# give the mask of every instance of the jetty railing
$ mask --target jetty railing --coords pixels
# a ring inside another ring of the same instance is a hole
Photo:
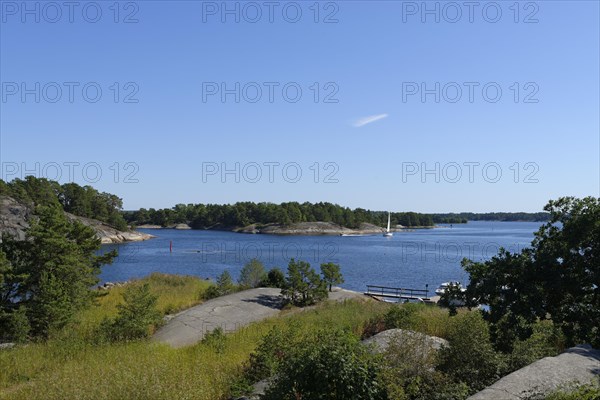
[[[428,285],[425,286],[425,289],[421,289],[405,288],[382,286],[374,285],[367,285],[367,292],[365,292],[366,295],[402,299],[413,300],[417,300],[430,301]]]

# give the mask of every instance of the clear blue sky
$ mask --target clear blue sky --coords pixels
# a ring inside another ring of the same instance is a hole
[[[427,2],[428,9],[439,7],[439,15],[423,13],[423,2],[379,1],[320,2],[316,8],[313,2],[274,2],[272,20],[268,3],[226,3],[231,10],[239,6],[239,14],[223,14],[223,2],[179,1],[121,2],[117,16],[112,1],[82,2],[72,10],[28,1],[29,15],[20,2],[1,1],[0,56],[2,91],[0,106],[2,179],[24,176],[23,165],[37,175],[56,176],[56,164],[61,165],[61,182],[69,181],[69,162],[75,162],[73,180],[121,196],[127,209],[172,206],[178,203],[227,203],[239,201],[329,201],[352,207],[428,212],[465,211],[539,211],[551,197],[599,195],[599,3],[595,1],[567,1],[513,2],[478,2],[472,11],[460,3]],[[233,175],[205,174],[223,163],[231,170],[240,162],[239,184]],[[235,103],[235,94],[211,94],[222,83],[233,90],[240,82],[240,102]],[[299,101],[292,103],[296,87],[303,89]],[[303,173],[298,182],[292,183],[298,165]],[[255,184],[256,163],[261,166],[262,176]],[[438,162],[440,172],[421,175],[423,167],[435,171]],[[275,82],[272,102],[266,82]],[[127,172],[133,172],[138,182],[126,182]],[[263,96],[254,103],[257,83]],[[430,93],[421,99],[422,82]],[[272,162],[274,174],[270,183],[268,164]],[[96,86],[103,94],[94,104]],[[114,101],[116,81],[119,85],[118,102]],[[289,82],[288,99],[281,90]],[[87,182],[81,168],[88,163]],[[122,23],[125,18],[137,19],[138,23]],[[115,183],[115,162],[121,171]],[[98,8],[103,15],[93,24]],[[498,86],[503,93],[494,103]],[[281,167],[289,165],[285,180]],[[320,89],[315,103],[315,81]],[[315,162],[320,172],[315,184]],[[96,168],[103,174],[94,182]],[[292,24],[299,8],[303,14]],[[440,101],[435,103],[437,81]],[[69,84],[73,89],[72,103],[69,98]],[[87,96],[81,90],[89,82]],[[257,17],[255,4],[263,14]]]

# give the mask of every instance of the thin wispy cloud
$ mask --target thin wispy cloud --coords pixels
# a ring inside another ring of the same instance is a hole
[[[388,117],[388,113],[383,113],[385,114],[381,114],[369,116],[362,118],[359,119],[354,122],[353,121],[353,126],[357,128],[361,127],[374,122],[378,121],[387,117]]]

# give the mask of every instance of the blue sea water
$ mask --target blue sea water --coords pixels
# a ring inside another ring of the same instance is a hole
[[[103,251],[115,248],[120,252],[112,265],[104,266],[101,273],[101,281],[123,281],[146,276],[153,272],[190,275],[213,279],[227,269],[236,279],[243,265],[254,257],[259,258],[267,268],[278,267],[285,271],[291,257],[309,262],[317,270],[321,263],[332,262],[339,263],[346,282],[340,286],[353,290],[364,291],[367,284],[422,289],[427,285],[432,292],[441,282],[454,281],[468,282],[468,276],[460,266],[460,260],[465,257],[475,260],[490,259],[502,247],[514,252],[529,246],[541,223],[475,221],[467,224],[443,225],[438,228],[396,232],[392,238],[386,238],[381,235],[354,237],[328,236],[286,236],[241,234],[229,232],[167,229],[153,230],[141,230],[158,237],[149,241],[103,246]],[[170,253],[171,241],[174,249]]]

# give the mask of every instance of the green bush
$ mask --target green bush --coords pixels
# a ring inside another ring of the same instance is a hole
[[[248,363],[245,369],[245,376],[249,382],[253,383],[261,381],[274,375],[279,365],[291,351],[291,349],[298,336],[293,334],[298,331],[294,325],[290,329],[284,330],[278,327],[272,328],[267,335],[265,335],[256,349],[251,355]]]
[[[512,353],[508,354],[507,366],[508,370],[503,373],[503,375],[524,367],[544,357],[557,356],[564,348],[564,344],[565,338],[560,329],[553,325],[551,321],[545,320],[534,324],[532,328],[533,332],[529,338],[514,343]]]
[[[19,308],[9,313],[0,312],[0,341],[8,341],[21,343],[26,342],[31,328],[26,313],[26,309],[24,306],[20,306]]]
[[[202,300],[209,300],[218,297],[220,297],[222,294],[218,287],[215,285],[211,285],[205,290],[201,293],[201,296]]]
[[[263,400],[329,399],[343,400],[386,399],[385,389],[378,378],[381,370],[379,358],[368,351],[355,336],[346,332],[335,330],[321,330],[300,340],[277,364],[273,381],[266,391]]]
[[[261,287],[284,288],[285,284],[285,276],[283,272],[278,268],[272,268],[268,273],[266,277],[265,276],[260,284]]]
[[[233,293],[240,288],[233,283],[233,280],[229,272],[226,269],[217,279],[216,285],[212,285],[207,288],[201,295],[203,300],[209,300],[218,297]]]
[[[499,373],[503,367],[501,358],[494,350],[490,338],[488,325],[483,319],[479,310],[460,314],[450,319],[448,334],[449,347],[443,347],[439,352],[439,370],[445,373],[457,382],[462,382],[468,385],[471,393],[481,390],[492,383],[500,377]]]
[[[559,390],[550,394],[546,396],[545,400],[600,400],[600,378],[595,383],[572,387],[574,388]]]
[[[159,325],[162,321],[161,316],[156,307],[158,297],[152,294],[148,284],[144,283],[143,285],[133,285],[128,287],[123,294],[124,303],[117,305],[118,313],[114,320],[105,319],[100,326],[101,335],[112,341],[132,340],[144,338],[148,337],[151,333],[152,329]]]
[[[423,310],[426,306],[418,303],[406,303],[393,306],[384,316],[385,329],[413,329],[417,323],[417,317],[419,312]]]
[[[241,286],[248,288],[254,288],[259,286],[261,282],[265,279],[266,273],[263,264],[259,260],[254,258],[244,265],[240,273],[240,276],[238,282]]]
[[[214,349],[217,354],[222,354],[224,351],[227,339],[227,337],[221,327],[218,327],[213,330],[205,334],[201,342],[206,345]]]
[[[429,400],[434,399],[438,400],[463,399],[468,395],[468,388],[466,384],[453,382],[449,376],[435,369],[436,363],[436,351],[431,345],[426,335],[418,334],[405,334],[391,339],[386,350],[383,355],[385,367],[381,375],[382,379],[385,384],[389,400]]]

